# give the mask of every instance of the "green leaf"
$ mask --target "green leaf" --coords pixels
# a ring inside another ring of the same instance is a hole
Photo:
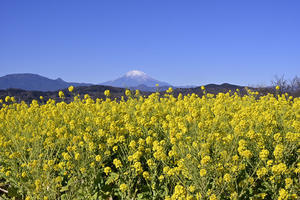
[[[108,185],[116,181],[117,179],[118,181],[119,175],[116,173],[112,172],[108,178],[107,179],[105,183],[107,185]]]
[[[64,192],[69,190],[68,186],[65,186],[61,188],[60,192]]]
[[[61,200],[66,200],[67,199],[67,195],[66,194],[62,194],[64,195],[61,195],[60,199],[61,197]]]

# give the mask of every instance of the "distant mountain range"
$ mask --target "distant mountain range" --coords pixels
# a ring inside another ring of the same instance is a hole
[[[84,83],[66,82],[60,78],[52,79],[35,74],[29,73],[22,73],[18,74],[11,74],[0,77],[0,89],[10,89],[8,88],[20,89],[30,91],[55,91],[59,90],[64,89],[72,85],[76,87],[81,86],[90,86],[95,84]],[[123,76],[117,79],[98,84],[96,85],[102,85],[122,88],[137,89],[145,91],[156,91],[156,84],[158,84],[161,90],[166,89],[172,85],[165,82],[159,81],[149,76],[143,72],[134,70],[127,73]]]
[[[28,73],[24,73],[22,74],[11,74],[4,76],[0,77],[0,89],[6,89],[13,88],[26,90],[33,91],[54,91],[66,88],[72,85],[76,87],[77,86],[88,86],[93,84],[82,83],[68,82],[67,82],[61,79],[62,78],[55,79],[51,79],[35,74]]]
[[[55,91],[65,89],[72,85],[76,87],[81,86],[93,86],[94,84],[85,83],[67,82],[60,78],[56,79],[51,79],[36,74],[26,73],[21,74],[11,74],[1,77],[0,78],[0,89],[4,90],[12,88],[24,90],[29,91]],[[181,89],[188,89],[192,91],[194,87],[196,91],[198,86],[189,86],[175,87],[170,84],[169,83],[157,80],[149,76],[145,73],[137,70],[133,70],[118,78],[114,80],[98,84],[96,85],[108,86],[120,88],[137,89],[148,92],[155,92],[156,90],[163,91],[167,90],[170,87],[180,90]],[[227,83],[220,85],[212,84],[206,85],[206,88],[213,88],[218,90],[227,89],[232,89],[243,88],[243,86],[232,85]],[[158,87],[155,86],[158,84]]]
[[[159,90],[161,95],[164,95],[166,90],[171,86],[169,83],[159,81],[150,77],[142,72],[134,70],[115,80],[96,85],[94,84],[70,82],[67,82],[59,78],[57,79],[51,79],[35,74],[12,74],[0,77],[0,99],[5,99],[6,96],[14,96],[18,103],[19,102],[24,101],[28,103],[35,99],[39,99],[40,95],[44,97],[44,100],[38,100],[42,102],[51,98],[57,101],[62,101],[58,96],[58,90],[62,90],[65,94],[65,101],[70,103],[73,99],[73,95],[66,89],[71,85],[75,86],[74,92],[81,95],[88,94],[94,99],[99,98],[105,98],[104,93],[105,90],[110,90],[111,94],[110,98],[115,99],[121,99],[125,92],[125,88],[134,89],[139,89],[144,97],[145,96],[149,95],[153,92]],[[224,93],[230,91],[234,92],[237,88],[240,90],[239,94],[244,95],[248,93],[244,86],[234,85],[227,83],[222,84],[211,84],[205,85],[206,92],[213,94]],[[194,93],[200,96],[204,94],[200,86],[189,86],[173,87],[173,94],[176,98],[179,94],[186,95]],[[249,89],[258,91],[262,94],[272,93],[276,94],[275,88],[269,87],[255,88],[249,87]],[[298,90],[290,94],[296,97],[300,97],[300,91]],[[154,86],[159,83],[159,87]],[[1,110],[1,103],[0,108]]]

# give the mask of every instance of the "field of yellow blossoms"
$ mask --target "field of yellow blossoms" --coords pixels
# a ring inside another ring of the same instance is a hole
[[[41,200],[68,199],[141,199],[190,200],[207,199],[211,200],[222,199],[300,199],[300,163],[299,159],[300,135],[300,98],[294,98],[285,94],[258,96],[258,93],[249,91],[247,96],[240,96],[238,91],[234,93],[205,94],[201,98],[194,94],[174,97],[170,88],[164,96],[157,92],[147,97],[141,96],[138,91],[134,92],[127,90],[122,100],[110,100],[110,91],[105,91],[106,98],[93,100],[87,95],[81,100],[75,93],[73,102],[68,103],[51,100],[40,104],[36,99],[30,105],[23,103],[15,103],[14,97],[8,97],[0,103],[0,174],[0,199],[37,199]],[[60,91],[59,96],[63,99],[65,94]],[[69,87],[69,92],[73,93],[73,87]]]

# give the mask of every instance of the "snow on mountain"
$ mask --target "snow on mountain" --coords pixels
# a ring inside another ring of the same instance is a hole
[[[147,74],[141,71],[135,70],[131,71],[130,71],[125,74],[126,77],[130,77],[134,78],[135,77],[144,78],[144,79],[148,78]]]
[[[172,86],[168,83],[156,80],[149,76],[145,73],[141,71],[135,70],[134,70],[126,73],[126,74],[119,78],[112,81],[110,81],[102,83],[102,85],[108,85],[110,86],[128,88],[137,87],[141,85],[144,85],[148,87],[155,87],[156,84],[159,84],[159,86]]]

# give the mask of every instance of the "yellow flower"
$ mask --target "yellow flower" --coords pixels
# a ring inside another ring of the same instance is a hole
[[[245,150],[241,152],[240,151],[241,156],[242,156],[248,159],[252,157],[252,154],[250,150]]]
[[[108,97],[109,95],[110,97],[110,90],[105,90],[104,93],[104,95]]]
[[[80,154],[76,152],[75,154],[74,152],[74,156],[75,160],[78,160],[80,158]]]
[[[283,157],[284,146],[282,144],[278,144],[278,146],[277,144],[273,153],[275,158],[275,159],[279,160],[280,159]]]
[[[231,181],[231,175],[227,173],[224,175],[224,181],[227,182],[227,183]]]
[[[267,162],[267,166],[271,166],[273,164],[273,160],[268,160]]]
[[[132,140],[129,145],[130,148],[134,149],[136,146],[136,142],[133,140]]]
[[[24,177],[28,176],[27,175],[26,172],[22,172],[21,176]]]
[[[121,162],[119,159],[114,159],[113,161],[113,165],[114,164],[116,168],[118,168],[122,167],[122,163]]]
[[[95,158],[96,161],[99,162],[100,162],[102,158],[101,157],[100,155],[97,155]]]
[[[73,92],[74,88],[74,86],[69,86],[71,87],[68,87],[69,92]]]
[[[214,194],[212,194],[209,198],[209,200],[217,200],[218,199],[216,195]]]
[[[233,192],[232,194],[231,192],[230,199],[235,200],[239,199],[238,198],[238,193],[237,192]]]
[[[162,175],[160,175],[158,179],[160,180],[158,181],[163,181],[164,180],[164,176]]]
[[[192,194],[196,189],[197,188],[193,185],[190,185],[192,186],[189,186],[189,190]]]
[[[5,102],[9,102],[11,100],[10,96],[6,96],[5,98]]]
[[[258,196],[259,197],[262,199],[266,199],[264,198],[268,195],[265,193],[259,193]]]
[[[198,200],[202,199],[202,196],[200,192],[199,191],[196,195],[196,199]]]
[[[84,100],[85,98],[86,100],[90,98],[91,97],[87,94],[85,94],[84,96]]]
[[[114,146],[113,148],[113,152],[116,152],[118,150],[118,146]]]
[[[150,178],[150,176],[149,172],[145,171],[143,173],[143,177],[147,180],[151,179]]]
[[[140,94],[140,92],[141,91],[137,90],[136,89],[135,96],[139,96]]]
[[[287,200],[288,198],[288,193],[285,189],[281,188],[279,192],[279,195],[278,200]]]
[[[35,185],[35,190],[38,191],[39,191],[39,190],[41,187],[41,182],[38,178],[37,181],[36,179],[34,183]]]
[[[284,173],[287,169],[287,167],[284,163],[280,163],[280,164],[272,166],[272,172],[276,174],[280,174]]]
[[[280,142],[282,138],[281,139],[281,134],[280,133],[276,133],[275,135],[274,133],[274,139],[276,142]]]
[[[276,90],[279,90],[280,88],[281,87],[277,85],[276,88]]]
[[[7,171],[5,174],[7,177],[11,175],[11,171]]]
[[[142,166],[140,162],[135,162],[133,166],[138,174],[142,173],[143,171],[143,170]]]
[[[151,145],[153,141],[152,137],[150,136],[149,135],[146,139],[146,144]]]
[[[173,92],[173,88],[171,87],[170,86],[166,92],[168,93],[172,93]]]
[[[123,184],[120,185],[120,189],[122,193],[123,191],[123,193],[127,191],[128,190],[128,186],[127,185],[123,183]]]
[[[82,167],[81,169],[80,167],[80,171],[83,175],[86,171],[86,168]]]
[[[63,151],[62,155],[65,160],[70,160],[71,158],[71,157],[68,153],[64,152]]]
[[[202,166],[203,165],[206,165],[211,159],[211,157],[209,156],[205,156],[201,161]]]
[[[207,173],[206,169],[201,169],[200,172],[200,176],[202,177],[206,175]]]
[[[296,200],[298,197],[299,196],[295,193],[293,193],[292,195],[291,193],[291,198],[292,200]]]
[[[63,177],[59,176],[58,176],[55,178],[55,182],[58,183],[62,182],[63,181]],[[39,181],[38,179],[37,181]]]
[[[260,178],[266,175],[268,171],[265,167],[261,167],[263,168],[258,169],[256,173],[259,178]]]
[[[131,91],[130,90],[126,90],[125,93],[126,96],[131,96]]]
[[[185,188],[181,185],[176,185],[174,189],[174,192],[171,198],[174,199],[183,199],[185,196],[186,192]]]
[[[259,154],[260,159],[264,161],[268,158],[269,152],[268,150],[264,149],[263,149]]]
[[[290,188],[293,183],[293,180],[290,178],[286,178],[285,181],[285,188],[288,189]]]
[[[170,169],[170,168],[171,167],[167,166],[163,168],[163,173],[166,174],[167,174]]]
[[[294,142],[298,140],[299,140],[300,134],[300,133],[295,133],[290,132],[286,133],[286,139],[290,142]]]
[[[155,162],[151,159],[147,160],[147,163],[150,168],[154,167],[155,166]]]
[[[95,166],[95,162],[91,162],[90,165],[90,167],[94,168]]]
[[[64,98],[65,96],[63,92],[64,91],[59,91],[59,94],[58,94],[60,98]]]
[[[104,170],[105,174],[107,175],[112,171],[110,167],[105,167]]]
[[[232,155],[232,160],[234,161],[238,161],[239,157],[238,155],[234,155],[233,157]]]

